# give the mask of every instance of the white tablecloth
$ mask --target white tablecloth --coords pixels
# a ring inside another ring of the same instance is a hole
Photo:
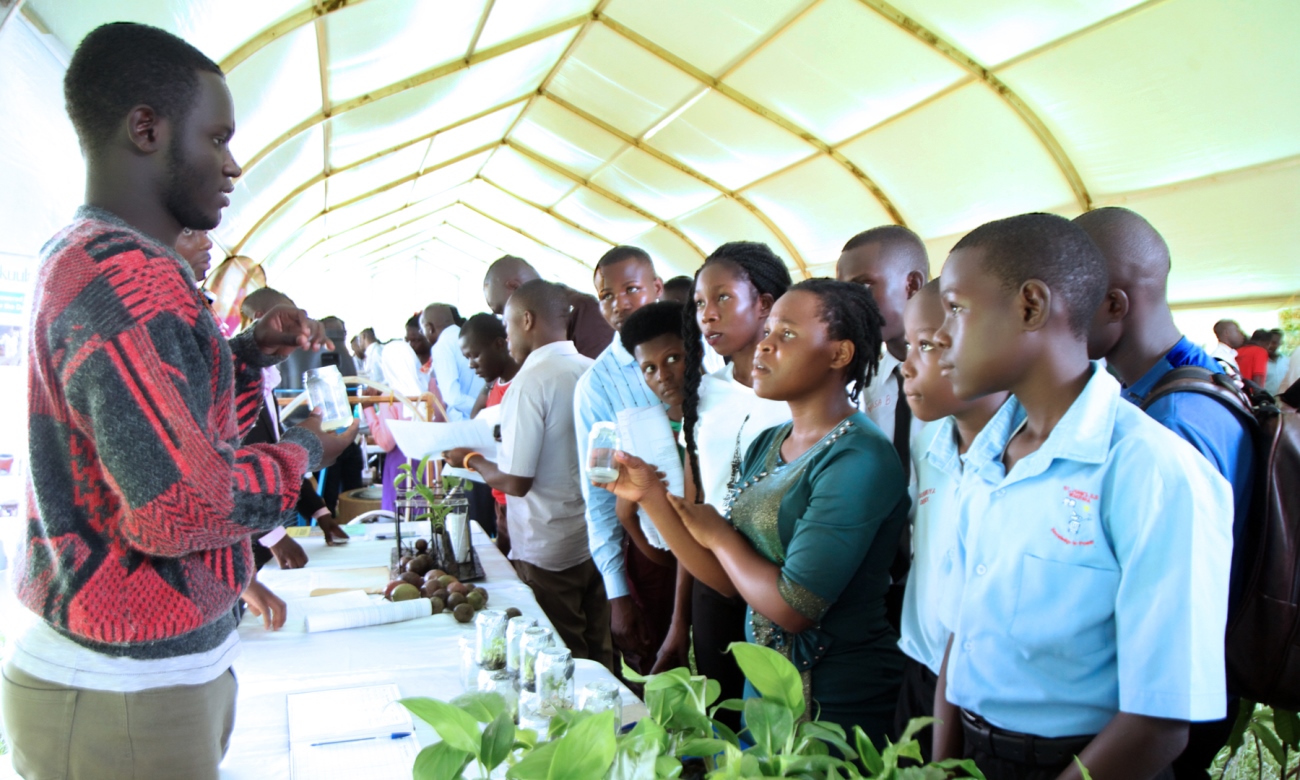
[[[289,693],[396,682],[403,696],[424,696],[448,700],[464,692],[459,680],[458,637],[473,635],[473,624],[458,624],[449,613],[402,623],[314,634],[305,634],[301,617],[295,617],[291,603],[285,628],[277,632],[266,632],[259,619],[247,614],[239,630],[243,648],[234,668],[239,685],[236,724],[228,754],[221,766],[221,777],[272,780],[290,777],[286,698]],[[320,538],[298,539],[311,559],[306,569],[281,571],[272,563],[259,574],[259,580],[286,601],[306,597],[324,578],[312,576],[324,570],[386,565],[393,541],[367,541],[357,537],[343,547],[327,547]],[[473,539],[487,577],[481,584],[490,593],[490,608],[503,609],[513,606],[549,626],[530,589],[516,578],[512,566],[477,527]],[[595,680],[617,680],[608,670],[594,662],[579,660],[576,665],[576,690]],[[646,713],[643,703],[622,685],[625,724],[636,721]],[[416,734],[422,746],[438,740],[431,728],[416,719]]]

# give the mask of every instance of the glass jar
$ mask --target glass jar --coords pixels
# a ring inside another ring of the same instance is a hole
[[[531,692],[536,690],[535,663],[539,651],[553,645],[553,631],[549,628],[541,626],[532,626],[524,631],[520,644],[520,676],[521,688]]]
[[[468,514],[469,500],[463,489],[458,485],[451,489],[441,501],[441,505],[448,510],[444,516],[443,523],[451,549],[447,553],[447,563],[472,564],[471,549],[472,545]],[[473,576],[473,571],[462,571],[457,574],[462,578]]]
[[[579,705],[582,710],[595,713],[607,711],[612,711],[616,713],[615,726],[616,732],[622,727],[622,701],[619,687],[614,681],[597,681],[587,684],[582,691]]]
[[[480,669],[478,673],[477,690],[484,693],[497,693],[504,699],[507,710],[510,714],[512,721],[518,723],[519,717],[519,692],[516,680],[505,670],[490,671],[486,669]]]
[[[347,428],[354,421],[347,390],[337,366],[323,366],[307,370],[303,375],[303,383],[313,410],[320,413],[322,430],[335,431]]]
[[[489,671],[506,670],[506,639],[507,619],[504,611],[483,609],[475,617],[475,623],[477,646],[477,661],[480,667]]]
[[[603,421],[594,424],[590,430],[588,442],[588,460],[586,473],[591,482],[606,483],[615,481],[618,476],[618,465],[614,456],[621,446],[620,438],[615,425],[611,422]]]
[[[477,662],[477,649],[475,641],[467,636],[460,636],[458,642],[460,681],[465,692],[474,692],[477,688],[480,668]]]
[[[540,649],[535,660],[536,689],[541,699],[543,711],[551,710],[555,712],[574,708],[575,686],[574,678],[575,664],[570,650],[563,647],[553,646]]]
[[[506,649],[507,669],[514,677],[518,678],[520,673],[520,644],[525,631],[529,628],[536,626],[537,622],[536,618],[521,615],[511,618],[508,622],[506,632]]]

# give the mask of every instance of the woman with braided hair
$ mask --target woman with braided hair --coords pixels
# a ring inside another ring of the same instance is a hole
[[[789,421],[788,405],[756,397],[752,388],[753,356],[771,307],[792,283],[784,262],[766,245],[758,242],[731,242],[718,247],[695,274],[691,299],[684,312],[683,333],[686,347],[683,428],[688,466],[698,487],[687,499],[708,502],[721,511],[729,484],[736,478],[742,457],[751,442],[766,428]],[[743,626],[746,606],[742,598],[724,596],[697,580],[691,591],[693,639],[698,671],[721,684],[723,698],[738,698],[743,694],[744,678],[733,657],[724,652],[729,644],[744,640]],[[712,374],[704,374],[705,345],[732,361]],[[719,713],[730,726],[739,727],[738,713]]]
[[[890,731],[903,664],[897,636],[886,620],[885,595],[890,583],[888,572],[909,507],[906,479],[890,441],[855,405],[857,396],[875,374],[879,364],[881,318],[869,291],[861,286],[819,278],[795,285],[774,304],[753,359],[754,388],[759,397],[787,403],[793,420],[762,432],[748,449],[724,512],[668,494],[650,466],[619,452],[620,476],[608,488],[624,499],[640,502],[678,559],[696,577],[725,595],[740,595],[748,605],[745,639],[778,650],[802,672],[808,711],[848,729],[859,724],[877,745]]]

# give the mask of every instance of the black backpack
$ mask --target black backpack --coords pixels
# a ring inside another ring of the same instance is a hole
[[[1212,397],[1234,412],[1251,433],[1255,452],[1255,470],[1248,520],[1239,549],[1234,552],[1234,566],[1241,567],[1242,587],[1236,603],[1230,607],[1225,646],[1229,691],[1249,700],[1292,711],[1300,709],[1300,420],[1295,411],[1280,406],[1272,396],[1251,386],[1243,390],[1229,376],[1193,366],[1174,369],[1161,379],[1142,406],[1144,410],[1159,399],[1175,392],[1194,392]]]

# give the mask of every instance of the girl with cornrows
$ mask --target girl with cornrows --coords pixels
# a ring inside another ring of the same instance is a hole
[[[683,430],[695,492],[687,499],[708,502],[721,512],[729,485],[736,480],[743,455],[752,441],[766,428],[789,421],[790,413],[787,404],[757,397],[751,387],[754,352],[773,304],[792,283],[786,265],[767,245],[756,242],[733,242],[722,245],[708,257],[695,276],[692,303],[685,308],[683,323],[686,349]],[[745,602],[736,595],[724,596],[697,579],[691,593],[693,637],[698,671],[721,684],[723,698],[738,698],[743,694],[744,678],[732,657],[724,652],[730,643],[744,640]],[[712,374],[703,375],[704,343],[732,362]],[[740,724],[737,714],[721,713],[736,728]]]
[[[746,639],[773,648],[790,659],[803,675],[808,712],[849,729],[859,724],[877,745],[891,730],[903,660],[885,613],[888,572],[909,507],[906,480],[891,443],[855,405],[856,398],[878,369],[881,317],[866,287],[818,278],[795,285],[775,303],[753,360],[754,389],[761,398],[787,403],[793,421],[762,432],[745,453],[738,482],[728,494],[725,512],[668,494],[651,466],[619,452],[620,476],[608,489],[643,506],[676,556],[693,575],[725,595],[739,594],[747,603]]]

